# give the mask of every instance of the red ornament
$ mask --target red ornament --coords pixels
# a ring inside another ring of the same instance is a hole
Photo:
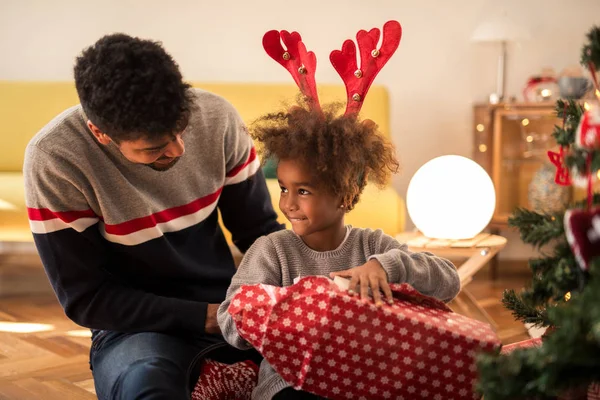
[[[549,158],[552,163],[556,166],[557,170],[555,178],[555,182],[559,185],[565,186],[569,186],[572,184],[568,168],[565,165],[564,158],[563,149],[561,146],[560,154],[552,151],[547,152]]]
[[[593,150],[594,149],[600,149],[600,111],[598,107],[592,109],[585,112],[581,119],[575,135],[575,143],[578,148]]]
[[[566,211],[564,219],[565,229],[567,239],[582,270],[587,271],[589,268],[589,264],[592,259],[600,256],[600,208],[596,208],[592,210],[574,209]]]

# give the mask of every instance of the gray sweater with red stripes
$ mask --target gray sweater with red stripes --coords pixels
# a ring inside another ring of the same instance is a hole
[[[243,252],[259,237],[282,228],[276,218],[251,140],[238,113],[222,98],[202,90],[195,90],[197,105],[183,136],[187,150],[175,166],[163,172],[128,161],[114,144],[101,145],[86,127],[86,118],[80,106],[70,108],[54,119],[33,138],[27,147],[24,168],[27,206],[34,240],[53,288],[67,315],[78,324],[94,329],[124,332],[158,331],[207,337],[204,332],[207,303],[221,303],[235,270],[232,256],[218,222],[218,209],[236,244]],[[215,337],[208,342],[223,340]]]

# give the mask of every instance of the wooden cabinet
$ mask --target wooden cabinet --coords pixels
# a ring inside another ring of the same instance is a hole
[[[541,176],[547,178],[551,173],[546,151],[553,149],[557,151],[558,147],[552,136],[554,125],[562,123],[555,115],[555,103],[551,103],[526,103],[480,104],[474,105],[474,123],[473,127],[474,149],[473,159],[481,165],[491,176],[496,190],[496,209],[490,225],[491,229],[499,229],[507,226],[507,219],[517,207],[533,208],[531,194],[533,180],[539,181]],[[550,191],[564,191],[571,197],[571,188],[554,187],[552,182],[548,182],[548,187],[541,190]]]

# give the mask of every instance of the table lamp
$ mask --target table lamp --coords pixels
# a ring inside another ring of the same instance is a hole
[[[496,200],[494,186],[491,179],[485,170],[475,162],[467,158],[455,155],[446,155],[434,159],[428,162],[419,169],[412,178],[409,184],[407,194],[407,204],[408,212],[417,229],[425,236],[437,239],[451,239],[456,240],[473,238],[487,226],[494,212]]]
[[[489,98],[490,103],[498,103],[506,100],[505,86],[505,81],[506,75],[505,71],[507,47],[507,43],[529,37],[529,34],[522,28],[518,26],[508,19],[505,13],[502,15],[496,15],[482,21],[473,32],[470,41],[482,43],[499,43],[502,48],[498,57],[498,61],[496,87],[496,92],[491,94]]]

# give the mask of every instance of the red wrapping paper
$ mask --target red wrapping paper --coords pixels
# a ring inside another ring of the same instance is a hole
[[[293,387],[332,399],[406,399],[425,398],[434,400],[480,398],[473,390],[477,374],[475,357],[478,351],[497,351],[502,344],[489,325],[454,313],[442,302],[420,294],[408,284],[390,284],[394,297],[394,304],[377,307],[371,302],[365,302],[341,289],[326,277],[305,277],[294,285],[283,288],[260,284],[243,286],[232,300],[229,309],[240,335],[259,351],[277,372]]]

